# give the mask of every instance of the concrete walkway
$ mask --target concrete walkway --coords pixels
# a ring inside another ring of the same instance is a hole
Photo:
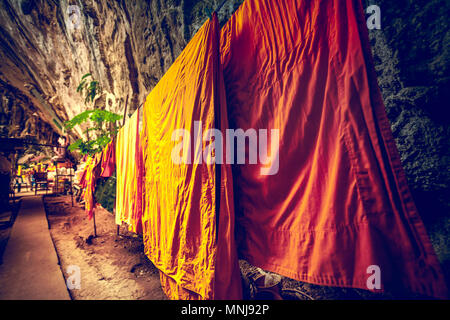
[[[63,275],[61,271],[55,249],[48,228],[48,224],[43,204],[42,196],[31,196],[22,198],[21,206],[11,232],[3,257],[3,263],[0,267],[0,300],[66,300],[70,298]]]

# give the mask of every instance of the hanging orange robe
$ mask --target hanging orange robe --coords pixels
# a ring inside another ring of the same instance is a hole
[[[115,140],[112,140],[112,141],[108,143],[102,151],[101,164],[101,171],[100,176],[105,178],[110,177],[114,173],[115,169]]]
[[[226,107],[218,55],[219,31],[217,17],[215,13],[199,30],[167,72],[148,96],[144,105],[142,139],[145,170],[145,191],[143,223],[143,236],[146,254],[160,271],[161,283],[166,294],[173,299],[241,299],[241,282],[234,241],[234,216],[232,194],[232,178],[229,166],[210,164],[203,162],[195,164],[194,159],[208,144],[200,137],[194,146],[194,121],[200,121],[204,133],[208,129],[226,126]],[[182,146],[183,159],[191,158],[191,164],[181,163],[176,165],[172,158],[174,148],[181,142],[173,134],[176,129],[185,129],[189,133],[184,141],[190,141]]]
[[[136,111],[138,117],[137,122],[138,122],[135,143],[135,167],[136,184],[135,205],[134,210],[132,216],[132,220],[131,231],[142,235],[142,220],[144,200],[144,177],[145,169],[143,160],[143,156],[142,141],[140,120],[142,117],[142,108]]]
[[[119,131],[116,138],[116,200],[116,211],[115,216],[116,224],[121,225],[123,221],[129,226],[129,230],[136,232],[139,231],[141,222],[137,218],[141,216],[136,214],[138,201],[138,197],[143,197],[138,192],[138,171],[140,168],[136,162],[137,154],[137,142],[139,139],[139,112],[135,112]]]
[[[368,289],[367,283],[373,265],[379,266],[381,273],[381,288],[392,290],[407,288],[413,292],[441,298],[446,296],[445,282],[438,262],[410,193],[374,74],[363,9],[360,0],[337,0],[317,1],[295,0],[246,0],[221,30],[221,58],[224,68],[229,118],[233,128],[279,130],[279,152],[270,155],[270,164],[248,164],[236,166],[235,184],[236,212],[240,255],[256,266],[302,281],[323,285]],[[261,174],[272,168],[274,175]]]
[[[100,174],[101,168],[101,160],[102,156],[101,152],[89,157],[88,156],[85,167],[84,184],[84,188],[83,198],[85,202],[85,210],[90,220],[92,218],[95,208],[96,204],[94,195],[96,186],[97,180]]]

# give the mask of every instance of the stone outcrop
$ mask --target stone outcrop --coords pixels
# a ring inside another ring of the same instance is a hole
[[[37,108],[32,103],[28,97],[22,94],[12,87],[8,86],[2,86],[0,89],[0,136],[5,137],[28,138],[33,137],[38,141],[46,142],[52,144],[57,142],[58,137],[51,125],[50,125],[39,117]],[[31,151],[35,151],[39,148],[34,147]]]
[[[87,108],[82,97],[75,91],[82,76],[90,72],[100,83],[107,98],[103,106],[114,112],[123,113],[127,99],[129,114],[136,110],[169,67],[196,31],[208,17],[208,12],[212,11],[219,5],[219,1],[109,1],[105,0],[95,1],[57,1],[47,0],[31,1],[21,0],[17,1],[5,0],[0,3],[0,88],[14,87],[14,91],[28,98],[37,111],[39,117],[51,125],[56,132],[60,132],[60,128],[63,123]],[[221,21],[225,21],[242,1],[228,1],[220,12]],[[74,133],[80,135],[81,131]]]
[[[446,1],[396,1],[379,0],[366,2],[366,4],[377,4],[381,9],[382,24],[380,30],[371,30],[369,34],[379,83],[395,139],[414,199],[428,230],[438,255],[448,273],[450,260],[450,215],[450,130],[448,112],[450,93],[450,16],[450,3]]]

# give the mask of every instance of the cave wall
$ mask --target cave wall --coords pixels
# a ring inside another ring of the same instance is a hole
[[[110,1],[106,0],[66,1],[40,0],[36,1],[22,0],[2,0],[0,4],[0,87],[14,87],[16,92],[29,98],[38,111],[39,116],[52,126],[56,133],[61,131],[55,122],[61,124],[87,108],[82,98],[75,90],[82,76],[89,72],[99,81],[105,94],[94,104],[98,107],[105,107],[114,112],[123,113],[127,99],[129,114],[136,110],[182,50],[189,40],[207,18],[208,13],[218,6],[219,1],[185,1],[175,0],[161,1]],[[229,1],[218,14],[223,24],[242,1]],[[78,6],[80,15],[73,15],[70,6]]]
[[[36,109],[27,97],[14,90],[16,89],[9,87],[0,87],[0,136],[24,138],[31,136],[35,136],[38,141],[47,141],[52,143],[56,142],[58,138],[53,129],[48,123],[39,118]]]
[[[448,111],[450,95],[450,1],[400,0],[396,1],[378,0],[366,0],[365,5],[376,4],[381,8],[381,30],[369,30],[369,35],[379,84],[385,104],[387,113],[413,197],[444,271],[450,287],[450,131]]]
[[[450,17],[450,1],[403,0],[397,1],[378,0],[365,2],[369,4],[377,4],[381,9],[382,25],[381,30],[371,30],[369,34],[379,83],[392,129],[411,190],[424,220],[432,220],[450,212],[449,196],[450,192],[450,132],[448,110],[450,95]]]

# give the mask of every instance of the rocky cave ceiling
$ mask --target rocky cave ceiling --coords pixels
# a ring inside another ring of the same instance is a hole
[[[0,90],[2,97],[3,120],[0,119],[1,130],[0,134],[18,137],[29,135],[38,135],[38,139],[54,139],[55,133],[59,134],[62,123],[86,109],[83,98],[75,91],[83,74],[91,73],[100,83],[105,93],[96,102],[96,106],[105,106],[113,112],[123,113],[127,98],[129,112],[135,111],[169,67],[196,31],[206,20],[209,12],[217,8],[222,1],[183,1],[179,0],[165,1],[113,1],[101,0],[97,1],[5,0],[0,2]],[[219,20],[224,23],[243,1],[229,0],[219,12]],[[74,14],[70,6],[77,6],[79,10]]]

